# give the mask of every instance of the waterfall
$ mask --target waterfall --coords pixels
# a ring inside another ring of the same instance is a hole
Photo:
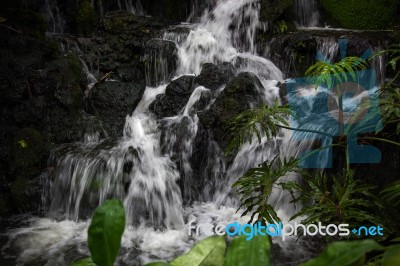
[[[315,27],[319,26],[319,22],[320,16],[318,10],[317,1],[315,0],[296,0],[295,2],[296,20],[296,24],[300,27]]]
[[[26,250],[23,256],[18,257],[18,262],[22,264],[27,261],[36,260],[48,265],[68,265],[76,254],[87,255],[88,251],[85,245],[85,231],[94,208],[109,198],[119,198],[124,202],[127,218],[127,227],[124,234],[119,265],[133,265],[157,259],[169,259],[186,250],[205,235],[188,236],[186,225],[188,221],[195,219],[198,225],[227,224],[236,221],[247,223],[250,217],[239,217],[237,196],[231,190],[231,184],[250,168],[278,155],[282,157],[296,156],[297,147],[290,149],[291,133],[285,130],[279,132],[277,139],[269,139],[264,135],[260,144],[256,139],[242,146],[232,163],[227,162],[218,143],[211,138],[205,145],[208,155],[200,177],[207,181],[201,191],[192,188],[196,181],[190,161],[199,127],[199,119],[196,113],[196,106],[204,96],[211,99],[202,109],[208,109],[225,87],[212,92],[207,88],[200,86],[194,89],[187,103],[176,116],[157,119],[149,110],[151,103],[160,95],[164,94],[170,81],[163,78],[158,79],[154,87],[147,87],[141,101],[134,112],[126,117],[126,123],[120,139],[111,139],[94,137],[87,141],[62,146],[55,150],[49,160],[54,169],[53,178],[47,185],[48,218],[37,218],[32,220],[28,229],[17,229],[10,233],[10,246]],[[189,31],[188,35],[165,33],[164,40],[174,41],[178,49],[176,79],[183,75],[199,75],[204,63],[232,62],[238,73],[248,71],[256,74],[262,83],[257,88],[261,103],[272,104],[279,99],[278,81],[283,81],[283,74],[270,60],[257,56],[256,33],[259,28],[266,26],[259,22],[259,0],[218,0],[213,9],[205,11],[199,23],[187,26]],[[269,202],[274,205],[283,219],[287,220],[294,211],[288,208],[290,197],[275,187]],[[184,133],[179,154],[173,149],[177,142],[177,135],[173,128],[181,128]],[[296,179],[297,175],[288,175],[284,179]]]

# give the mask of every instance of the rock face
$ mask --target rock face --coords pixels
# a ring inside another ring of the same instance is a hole
[[[235,74],[235,70],[232,64],[227,62],[217,65],[212,64],[208,63],[203,64],[201,73],[196,79],[198,84],[207,88],[211,90],[215,90],[220,89],[222,85],[227,84],[233,78]]]
[[[2,177],[0,183],[1,194],[0,199],[1,213],[8,210],[19,211],[26,210],[30,207],[37,210],[37,206],[32,204],[40,204],[40,193],[35,195],[35,200],[27,191],[32,189],[29,184],[34,183],[40,173],[46,165],[51,143],[62,143],[75,141],[81,138],[80,114],[83,103],[83,91],[85,87],[85,77],[82,71],[80,61],[75,55],[68,53],[63,55],[59,52],[57,44],[48,41],[9,31],[2,28],[0,34],[0,126],[2,130],[0,141],[0,173]]]
[[[171,79],[176,70],[177,66],[177,61],[178,59],[177,54],[178,50],[174,42],[160,39],[153,39],[146,43],[145,50],[145,54],[142,60],[144,61],[146,74],[146,84],[152,86],[156,86],[163,82]]]
[[[91,92],[88,100],[90,113],[96,116],[101,122],[109,136],[121,136],[125,122],[126,115],[131,115],[142,97],[145,89],[144,83],[140,84],[136,84],[131,82],[115,82],[111,81],[102,83],[94,87]]]
[[[231,120],[240,113],[251,107],[260,103],[260,91],[263,87],[257,76],[249,72],[239,73],[239,75],[229,82],[224,90],[217,98],[209,110],[207,110],[198,113],[200,121],[205,129],[211,129],[215,140],[219,143],[221,148],[224,149],[227,144],[226,128]]]
[[[183,76],[169,83],[166,89],[165,94],[158,95],[156,99],[150,106],[150,110],[154,112],[157,118],[169,117],[177,115],[186,105],[191,95],[196,87],[195,78],[194,76]]]

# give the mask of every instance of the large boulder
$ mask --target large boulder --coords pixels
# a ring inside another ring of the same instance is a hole
[[[95,86],[90,93],[88,101],[89,103],[89,112],[97,117],[101,121],[106,132],[111,136],[119,136],[122,134],[126,116],[131,115],[134,110],[142,98],[145,88],[144,83],[140,84],[137,84],[129,82],[124,82],[106,81]]]
[[[178,115],[180,111],[184,108],[188,101],[191,95],[196,87],[195,76],[183,76],[171,82],[167,87],[165,93],[157,96],[155,101],[150,105],[150,109],[154,112],[157,118],[169,117]]]
[[[196,79],[198,84],[207,88],[211,90],[215,90],[220,89],[222,85],[226,84],[235,77],[235,69],[231,63],[226,62],[216,65],[211,63],[207,63],[203,64],[201,73]]]
[[[227,142],[227,138],[226,129],[229,124],[229,122],[239,114],[253,106],[257,105],[261,103],[261,95],[260,91],[263,87],[257,76],[256,77],[253,73],[245,72],[240,74],[230,82],[227,85],[223,92],[218,97],[213,104],[210,109],[198,112],[199,120],[206,129],[211,129],[215,139],[219,144],[222,149],[226,148]]]

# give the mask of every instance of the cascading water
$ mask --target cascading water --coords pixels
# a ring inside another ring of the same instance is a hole
[[[295,2],[296,18],[296,24],[300,27],[315,27],[319,26],[320,15],[319,14],[318,10],[317,1],[315,0],[296,0]]]
[[[136,265],[158,259],[169,259],[183,252],[205,235],[189,237],[185,223],[194,219],[198,225],[227,224],[236,221],[247,223],[250,217],[241,217],[236,212],[238,200],[229,186],[248,169],[278,155],[285,157],[296,156],[297,149],[290,149],[290,132],[281,130],[277,139],[269,140],[264,136],[259,144],[256,139],[251,143],[244,143],[231,164],[226,161],[218,144],[211,139],[207,144],[208,156],[202,178],[209,180],[200,193],[193,193],[191,184],[195,182],[190,162],[193,152],[193,145],[198,129],[198,118],[194,107],[205,94],[212,100],[203,108],[207,109],[224,89],[211,93],[209,89],[201,86],[194,90],[186,105],[177,116],[157,120],[149,110],[150,105],[158,95],[165,93],[167,85],[163,83],[157,87],[147,87],[141,102],[131,116],[127,116],[122,138],[115,140],[92,138],[88,141],[61,147],[55,150],[50,161],[54,164],[53,179],[49,181],[46,202],[50,202],[48,210],[48,218],[32,218],[26,228],[9,231],[9,244],[2,250],[5,255],[10,248],[23,250],[17,260],[20,265],[33,260],[42,265],[67,265],[79,257],[86,257],[89,253],[85,244],[88,220],[94,208],[110,197],[123,200],[126,210],[128,226],[125,231],[119,265]],[[250,71],[256,74],[262,83],[257,89],[261,103],[271,104],[280,97],[277,82],[283,80],[283,73],[270,61],[256,55],[255,33],[262,25],[259,21],[259,2],[255,0],[219,0],[212,11],[204,13],[199,24],[193,25],[186,39],[168,34],[166,39],[178,41],[178,67],[176,77],[189,74],[199,74],[203,63],[214,63],[231,62],[238,72]],[[288,206],[290,198],[279,189],[274,189],[270,200],[284,220],[293,213]],[[185,127],[185,136],[177,161],[173,147],[177,141],[175,132],[167,130],[180,126]],[[294,179],[296,175],[289,175],[284,179]]]

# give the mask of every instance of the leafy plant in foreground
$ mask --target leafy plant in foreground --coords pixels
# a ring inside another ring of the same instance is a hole
[[[272,106],[263,106],[247,110],[235,117],[228,125],[227,130],[230,140],[225,153],[231,153],[247,141],[251,142],[255,133],[259,142],[261,142],[262,136],[264,133],[268,139],[277,136],[279,128],[279,124],[286,126],[289,125],[286,118],[290,113],[290,109],[286,106],[279,106],[278,101]]]
[[[213,236],[205,239],[196,244],[189,252],[173,260],[169,263],[163,262],[155,262],[144,265],[147,266],[215,266],[270,266],[270,254],[271,242],[269,237],[265,236],[255,236],[249,241],[246,240],[246,236],[242,235],[243,236],[235,237],[231,242],[229,248],[226,247],[225,237],[221,236]]]
[[[91,255],[91,257],[74,263],[72,266],[113,266],[119,252],[121,245],[121,238],[125,228],[125,211],[122,203],[118,200],[109,200],[97,208],[94,213],[91,224],[88,230],[88,244]]]
[[[337,175],[333,178],[324,173],[319,173],[313,177],[307,173],[303,173],[303,185],[293,181],[286,183],[281,183],[282,187],[290,192],[293,197],[293,202],[301,202],[307,204],[303,209],[291,218],[292,220],[303,215],[307,217],[301,222],[304,224],[310,224],[320,222],[327,224],[333,223],[335,224],[348,223],[352,225],[360,225],[368,223],[381,224],[381,220],[375,210],[377,206],[375,202],[378,200],[370,191],[375,188],[370,185],[362,183],[354,179],[352,171],[346,171],[342,174]]]
[[[245,210],[241,216],[244,216],[251,212],[250,222],[253,222],[256,215],[258,215],[257,221],[264,223],[266,222],[271,223],[277,223],[281,220],[277,215],[273,207],[268,203],[268,199],[272,191],[273,187],[280,178],[288,173],[288,172],[295,171],[297,164],[297,160],[289,160],[291,161],[282,160],[277,156],[271,161],[267,161],[260,165],[260,167],[248,170],[244,176],[238,179],[231,187],[236,188],[240,198],[241,205],[239,209],[244,208]]]
[[[368,67],[368,63],[363,59],[359,57],[345,57],[345,58],[333,64],[329,62],[323,61],[319,61],[313,65],[306,71],[305,75],[310,77],[315,85],[316,90],[320,86],[325,86],[329,89],[332,89],[335,82],[340,83],[348,81],[349,79],[356,80],[356,71],[363,70]]]

